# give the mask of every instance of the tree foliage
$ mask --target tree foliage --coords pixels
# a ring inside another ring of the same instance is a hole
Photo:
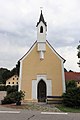
[[[12,92],[18,91],[18,85],[11,86],[9,85],[7,86],[0,86],[0,91],[7,91],[7,95],[8,94]]]
[[[66,82],[66,92],[68,89],[72,89],[77,87],[77,85],[75,81],[73,80]]]
[[[7,95],[14,92],[18,91],[18,85],[10,86],[9,85],[5,87],[8,87],[6,88],[7,94]]]
[[[66,93],[65,93],[62,95],[63,99],[63,103],[65,106],[72,107],[80,107],[80,87],[77,87],[76,82],[74,81],[69,81],[67,84],[67,88]]]
[[[0,68],[0,84],[6,84],[6,80],[13,76],[14,75],[18,75],[19,76],[20,63],[19,61],[16,66],[17,67],[15,67],[11,70],[9,70],[5,68]]]
[[[5,68],[0,68],[0,84],[3,84],[4,82],[3,74],[9,70]]]
[[[68,69],[64,68],[64,72],[67,72],[67,70]]]
[[[78,54],[77,55],[79,59],[80,59],[80,45],[79,44],[77,48],[78,50]],[[79,64],[79,68],[80,66],[80,60],[79,61],[77,64]],[[79,40],[79,42],[80,42],[80,41]]]
[[[80,50],[77,55],[78,57],[79,59],[80,57]]]
[[[26,92],[20,91],[19,92],[17,91],[9,93],[5,98],[4,96],[4,99],[0,102],[3,104],[9,104],[19,102],[24,99],[25,93]]]

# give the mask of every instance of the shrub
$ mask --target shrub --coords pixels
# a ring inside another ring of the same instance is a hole
[[[78,87],[73,87],[75,88],[68,89],[66,93],[64,93],[62,97],[63,97],[63,103],[65,106],[72,107],[80,107],[80,87],[76,88]]]
[[[26,93],[22,91],[18,92],[16,90],[15,95],[15,99],[16,101],[20,101],[24,99],[25,94]]]
[[[5,97],[4,98],[1,102],[3,104],[8,104],[15,103],[15,99],[14,98],[13,99],[11,95],[12,94],[8,95]]]
[[[77,87],[77,85],[75,81],[73,80],[66,82],[66,88],[67,90],[72,88],[72,89],[76,87]]]
[[[0,86],[0,91],[6,91],[6,86]]]
[[[9,104],[19,102],[24,98],[25,94],[23,91],[18,92],[18,91],[14,92],[9,93],[6,97],[3,98],[5,99],[0,102],[3,104]]]
[[[7,94],[11,94],[10,93],[18,91],[18,85],[12,86],[8,85],[6,89],[7,90]]]

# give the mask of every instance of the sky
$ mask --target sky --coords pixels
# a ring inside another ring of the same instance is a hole
[[[46,38],[53,47],[66,61],[64,65],[64,66],[68,71],[71,70],[76,72],[80,72],[80,69],[77,63],[79,60],[77,56],[78,51],[77,48],[78,44],[79,46],[80,34],[80,0],[0,0],[0,68],[2,67],[4,68],[13,69],[13,67],[15,67],[18,61],[29,49],[32,45],[37,39],[37,32],[36,25],[39,20],[41,10],[40,7],[44,7],[42,9],[44,18],[47,23],[47,34]]]

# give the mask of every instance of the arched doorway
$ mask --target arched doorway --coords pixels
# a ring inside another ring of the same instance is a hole
[[[38,84],[37,89],[37,96],[38,102],[46,102],[46,93],[47,89],[46,91],[47,87],[46,89],[46,83],[41,79]]]

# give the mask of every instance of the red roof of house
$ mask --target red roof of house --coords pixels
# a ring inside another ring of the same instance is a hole
[[[80,72],[65,72],[65,80],[67,81],[74,80],[78,82],[79,81],[80,83]]]

